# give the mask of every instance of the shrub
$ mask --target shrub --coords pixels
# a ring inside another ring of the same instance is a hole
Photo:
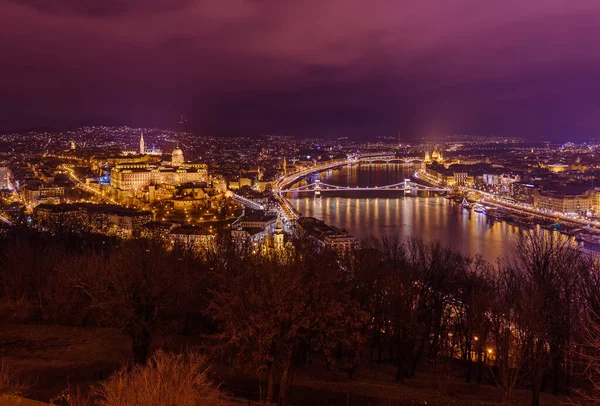
[[[28,390],[30,385],[23,380],[20,374],[19,374],[7,367],[3,359],[0,362],[0,396],[4,395],[17,396],[21,396]]]
[[[98,398],[98,404],[102,406],[144,406],[148,405],[165,406],[169,405],[190,406],[204,406],[226,404],[221,399],[221,391],[209,380],[206,358],[195,353],[189,352],[185,354],[173,355],[158,351],[149,361],[146,365],[138,365],[118,371],[107,380],[99,385],[95,391]]]
[[[23,298],[14,299],[4,298],[0,300],[0,322],[16,324],[29,322],[34,314],[34,307],[27,299]]]

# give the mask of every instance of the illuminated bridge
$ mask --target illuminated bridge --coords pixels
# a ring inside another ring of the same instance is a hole
[[[263,205],[257,203],[251,200],[239,195],[232,193],[232,198],[245,206],[255,210],[264,210],[264,209]]]
[[[1,215],[0,216],[0,222],[4,223],[11,226],[14,225],[11,221]]]
[[[444,188],[439,188],[422,185],[411,181],[410,179],[406,179],[402,182],[394,184],[382,186],[357,187],[333,185],[321,182],[318,178],[313,183],[289,189],[282,190],[281,193],[314,193],[318,197],[322,192],[357,191],[401,191],[406,193],[414,190],[418,190],[436,192],[448,192],[451,190]]]
[[[365,163],[404,163],[409,164],[418,162],[422,162],[422,157],[398,157],[394,154],[378,154],[376,155],[365,155],[357,157],[358,162]]]

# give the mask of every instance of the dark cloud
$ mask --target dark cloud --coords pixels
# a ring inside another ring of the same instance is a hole
[[[156,2],[149,0],[46,0],[7,0],[15,4],[32,8],[37,11],[50,14],[73,14],[96,18],[102,18],[126,15],[142,14],[162,12],[167,12],[179,9],[190,4],[192,0],[172,0]]]
[[[0,0],[0,49],[3,61],[0,70],[0,105],[6,117],[0,125],[26,127],[50,119],[58,125],[102,119],[122,123],[167,125],[184,110],[201,129],[212,130],[353,133],[371,135],[401,131],[416,135],[474,132],[527,136],[580,137],[595,135],[600,103],[597,96],[600,79],[600,54],[594,40],[600,36],[600,4],[593,0],[542,0],[491,2],[476,0],[429,0],[418,2],[391,0],[174,0],[89,0]]]

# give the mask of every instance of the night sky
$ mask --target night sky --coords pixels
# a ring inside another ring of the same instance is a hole
[[[298,135],[349,136],[404,135],[429,137],[457,133],[522,137],[532,139],[573,140],[600,136],[600,2],[596,0],[414,0],[0,0],[0,130],[40,127],[64,128],[81,124],[173,125],[185,111],[193,128],[201,133],[277,133]]]

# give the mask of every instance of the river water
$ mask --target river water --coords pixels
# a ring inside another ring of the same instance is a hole
[[[315,197],[313,193],[289,193],[288,198],[291,204],[305,216],[312,216],[323,220],[327,223],[347,230],[354,236],[361,238],[370,236],[397,235],[404,237],[418,236],[427,241],[439,241],[469,255],[480,254],[484,259],[494,262],[498,257],[510,255],[512,242],[519,231],[518,227],[502,221],[493,221],[484,214],[464,209],[458,204],[428,192],[413,192],[406,195],[401,191],[359,191],[322,192],[322,197]],[[417,168],[399,164],[362,164],[351,166],[347,166],[321,173],[320,182],[332,185],[369,187],[386,185],[398,183],[411,176]],[[295,186],[307,183],[303,181]]]

